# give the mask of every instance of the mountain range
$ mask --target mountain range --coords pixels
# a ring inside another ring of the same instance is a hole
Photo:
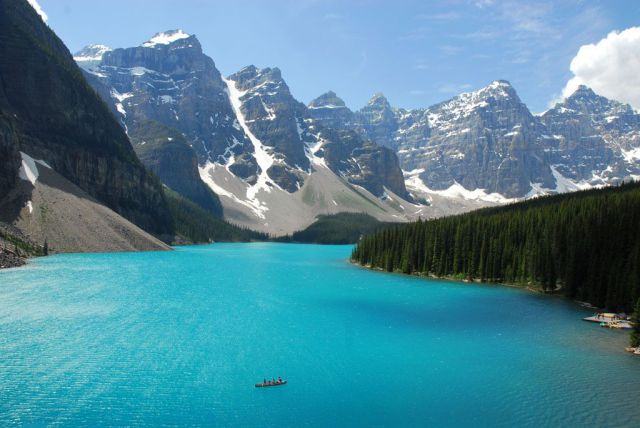
[[[36,245],[47,242],[54,251],[166,248],[165,243],[261,237],[243,228],[281,236],[306,228],[320,216],[348,212],[368,214],[385,223],[448,215],[546,194],[565,192],[612,184],[640,177],[640,116],[630,106],[604,98],[584,86],[543,114],[532,114],[509,82],[499,79],[480,89],[423,109],[397,109],[379,92],[360,110],[351,110],[337,94],[329,90],[306,105],[295,98],[278,68],[259,68],[251,65],[227,76],[221,74],[196,37],[178,29],[157,34],[137,47],[112,49],[104,45],[92,45],[73,55],[24,0],[2,2],[0,58],[0,219],[5,230],[17,230]]]
[[[204,184],[220,198],[225,218],[234,223],[275,234],[289,233],[311,224],[318,215],[347,211],[366,212],[386,221],[402,221],[419,216],[425,207],[415,203],[407,191],[397,156],[393,150],[374,143],[354,130],[327,126],[314,116],[311,109],[293,97],[279,69],[249,66],[227,77],[221,75],[211,58],[205,55],[197,38],[179,29],[158,34],[137,47],[118,49],[90,46],[75,55],[89,82],[109,105],[130,137],[139,156],[168,186],[207,209],[215,204],[180,188],[202,188]],[[167,146],[175,146],[179,139],[185,156],[175,157]],[[197,161],[198,177],[194,173],[194,157]],[[151,128],[154,132],[153,138],[148,134]]]
[[[462,212],[482,206],[500,204],[544,194],[570,191],[616,183],[639,176],[640,142],[640,116],[631,107],[599,96],[583,85],[574,94],[541,115],[532,114],[508,81],[496,80],[478,91],[465,93],[428,108],[411,110],[393,107],[381,93],[375,94],[365,107],[354,112],[331,90],[305,105],[294,98],[279,69],[249,66],[224,78],[211,58],[204,54],[198,38],[179,29],[160,33],[138,46],[113,50],[102,45],[91,45],[74,55],[89,81],[114,112],[129,135],[139,156],[167,185],[207,209],[235,223],[274,234],[290,233],[309,224],[319,215],[347,211],[368,213],[382,221],[403,221]],[[176,156],[167,146],[176,146],[179,140],[182,156]],[[154,129],[154,139],[148,136],[149,129]],[[212,191],[207,197],[204,186]]]

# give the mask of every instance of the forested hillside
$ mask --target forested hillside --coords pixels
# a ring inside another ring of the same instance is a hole
[[[363,213],[351,213],[346,212],[330,215],[320,215],[315,222],[305,229],[300,231],[295,232],[291,235],[275,239],[276,241],[283,242],[330,244],[353,244],[357,242],[362,235],[373,233],[385,227],[390,227],[394,223],[388,223],[382,222],[371,216]]]
[[[396,226],[363,238],[353,252],[352,259],[363,265],[406,273],[454,277],[464,279],[537,286],[547,291],[559,291],[568,297],[589,302],[600,307],[630,311],[640,295],[640,184],[634,183],[616,187],[540,198],[499,208],[484,209],[462,215]]]
[[[213,216],[210,212],[174,191],[165,187],[165,193],[174,222],[174,230],[175,236],[172,240],[173,244],[201,243],[218,241],[233,242],[264,241],[268,239],[268,235],[234,225]]]

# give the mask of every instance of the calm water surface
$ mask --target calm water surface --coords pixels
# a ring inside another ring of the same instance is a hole
[[[640,359],[623,353],[627,335],[580,321],[588,313],[569,302],[505,287],[472,285],[404,277],[367,271],[347,264],[350,246],[309,246],[259,243],[184,247],[172,252],[120,254],[63,255],[35,260],[28,267],[0,272],[0,425],[108,426],[115,425],[278,426],[640,426]],[[252,385],[269,375],[289,379],[289,385],[258,390]]]

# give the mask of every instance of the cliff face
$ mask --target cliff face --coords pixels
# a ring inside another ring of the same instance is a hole
[[[144,229],[156,234],[171,234],[172,223],[160,182],[148,173],[137,158],[126,135],[98,95],[90,88],[66,47],[24,0],[3,0],[0,4],[0,105],[5,122],[0,126],[0,150],[9,151],[9,158],[15,161],[17,149],[43,160],[57,172],[95,198]],[[11,183],[11,162],[5,162],[3,157],[4,170],[1,174],[4,183]]]
[[[532,190],[532,182],[546,188],[553,188],[555,184],[551,171],[544,161],[543,145],[546,138],[543,125],[534,117],[520,100],[512,86],[507,81],[496,81],[479,91],[463,94],[427,109],[408,110],[393,109],[381,93],[374,96],[368,104],[355,115],[356,127],[360,132],[380,145],[390,148],[397,152],[403,171],[430,189],[437,191],[460,185],[467,189],[482,189],[488,193],[497,193],[509,198],[524,196]]]
[[[20,158],[17,148],[17,137],[12,122],[0,112],[0,200],[15,186],[18,175],[18,170],[20,162]],[[2,102],[2,94],[0,91],[0,106]]]
[[[231,158],[240,159],[248,168],[239,168],[237,174],[250,181],[255,175],[256,163],[252,156],[253,146],[239,126],[227,93],[227,87],[213,60],[204,54],[198,39],[179,30],[157,34],[148,41],[139,46],[104,52],[97,63],[92,59],[86,62],[81,51],[76,54],[76,58],[92,77],[91,84],[109,104],[116,107],[117,115],[128,129],[135,128],[140,123],[151,120],[165,125],[180,132],[196,153],[199,163],[216,162],[224,164]]]
[[[323,157],[328,167],[338,175],[344,177],[351,183],[363,187],[376,196],[384,196],[386,188],[403,198],[410,200],[405,187],[403,175],[398,163],[398,159],[394,152],[388,148],[379,146],[372,142],[364,140],[355,131],[341,129],[325,128],[319,134],[322,144],[316,155]]]
[[[631,176],[638,176],[640,172],[638,161],[640,157],[640,115],[635,112],[631,106],[614,101],[598,95],[586,86],[580,86],[573,94],[543,114],[541,119],[552,138],[546,148],[550,161],[556,170],[569,179],[586,184],[595,185],[619,182]]]
[[[182,134],[157,122],[151,121],[136,123],[135,128],[130,129],[131,139],[138,157],[148,169],[158,176],[163,183],[180,194],[194,202],[217,217],[222,217],[222,206],[217,195],[201,181],[198,169],[198,161],[194,151],[188,144]]]
[[[329,168],[352,183],[365,188],[377,196],[384,196],[386,187],[400,197],[411,200],[405,186],[403,174],[399,164],[398,157],[393,150],[377,143],[374,139],[359,128],[355,114],[348,109],[343,101],[334,92],[330,91],[311,101],[308,107],[308,115],[312,118],[309,122],[311,130],[317,132],[315,144],[319,141],[320,147],[316,154],[324,156]]]

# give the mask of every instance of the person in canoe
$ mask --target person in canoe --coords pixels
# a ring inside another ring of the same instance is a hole
[[[269,380],[263,379],[263,382],[255,385],[257,387],[266,387],[284,385],[288,382],[279,377],[277,378],[279,379],[272,378],[272,380]]]

